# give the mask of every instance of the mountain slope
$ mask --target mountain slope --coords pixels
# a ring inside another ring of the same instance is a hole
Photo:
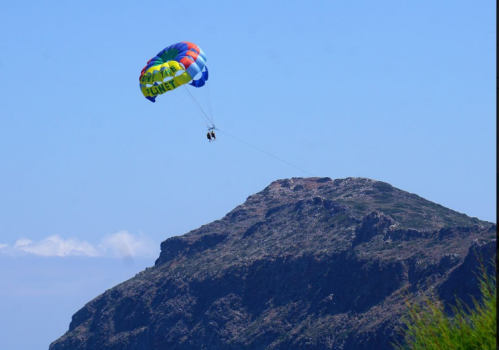
[[[445,300],[451,301],[456,293],[460,298],[476,292],[476,284],[463,282],[473,279],[477,253],[488,259],[495,254],[496,225],[456,212],[382,182],[361,178],[332,180],[328,178],[295,178],[276,181],[260,192],[252,196],[221,219],[181,236],[168,239],[161,244],[161,253],[154,266],[97,297],[74,315],[68,332],[50,346],[50,350],[117,349],[123,350],[186,349],[390,349],[404,304],[404,298],[412,292],[436,289]]]

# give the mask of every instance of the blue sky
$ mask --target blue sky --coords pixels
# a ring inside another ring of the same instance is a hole
[[[153,264],[163,240],[219,218],[276,179],[314,175],[334,178],[365,177],[383,181],[468,215],[496,222],[496,122],[495,118],[496,6],[494,1],[413,2],[331,1],[218,1],[215,5],[209,2],[44,1],[0,2],[0,198],[0,307],[0,349],[44,349],[67,330],[72,314],[98,294]],[[145,63],[163,48],[179,41],[193,41],[205,51],[211,76],[205,91],[197,91],[201,102],[208,95],[219,138],[210,145],[205,138],[206,127],[202,117],[183,90],[161,95],[155,105],[143,98],[137,79]],[[302,169],[307,173],[256,150],[254,146]]]

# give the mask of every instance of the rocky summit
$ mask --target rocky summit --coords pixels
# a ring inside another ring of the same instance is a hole
[[[435,294],[448,303],[453,303],[456,296],[466,301],[478,295],[477,274],[478,260],[489,261],[496,255],[496,225],[454,211],[382,182],[363,178],[332,179],[328,178],[292,178],[273,182],[262,191],[251,196],[224,217],[181,236],[169,238],[161,244],[161,253],[154,266],[96,297],[74,315],[67,332],[50,346],[50,350],[133,350],[316,349],[392,349],[392,342],[397,339],[406,300],[416,301],[423,294]]]

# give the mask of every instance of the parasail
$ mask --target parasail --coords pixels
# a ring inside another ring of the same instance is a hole
[[[195,44],[188,42],[182,42],[168,46],[147,62],[146,66],[142,70],[139,78],[141,91],[148,100],[155,102],[158,95],[164,94],[174,90],[183,85],[188,84],[194,87],[199,88],[203,86],[208,79],[208,70],[206,66],[206,57],[203,51]]]

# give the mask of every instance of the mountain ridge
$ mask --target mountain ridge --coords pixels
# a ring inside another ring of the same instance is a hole
[[[472,218],[380,181],[362,178],[331,179],[327,178],[293,178],[274,181],[262,191],[252,195],[222,218],[183,235],[170,238],[161,243],[161,252],[154,266],[97,297],[74,315],[68,332],[49,346],[51,350],[88,349],[302,349],[390,349],[405,304],[403,295],[421,290],[425,293],[435,288],[446,301],[452,302],[456,289],[461,297],[477,292],[472,284],[464,286],[462,281],[470,278],[477,261],[470,258],[477,252],[490,259],[495,251],[495,224]]]

